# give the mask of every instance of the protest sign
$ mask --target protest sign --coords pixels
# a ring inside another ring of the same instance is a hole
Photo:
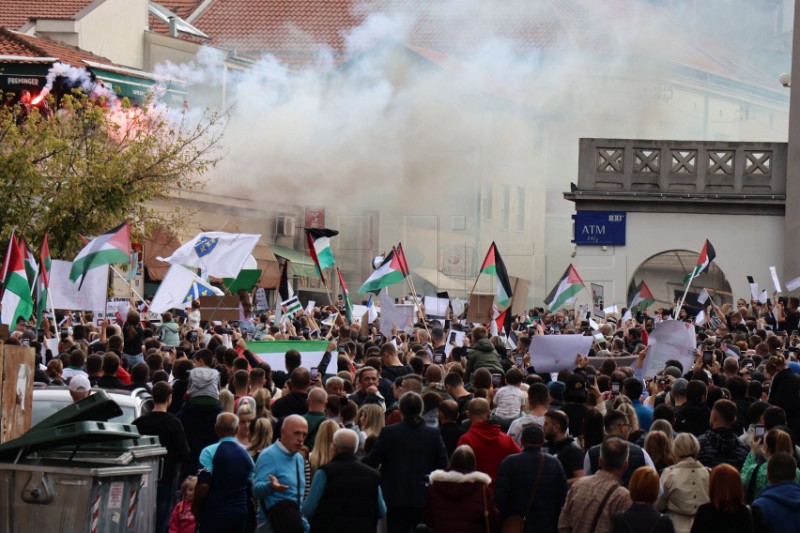
[[[266,290],[262,286],[255,290],[255,296],[256,310],[260,312],[268,310],[270,306],[268,302]]]
[[[392,324],[396,329],[398,331],[405,331],[410,332],[415,322],[415,305],[411,304],[398,304],[393,308]]]
[[[648,338],[648,349],[644,364],[644,377],[651,377],[664,368],[665,362],[670,359],[674,359],[680,362],[684,369],[690,369],[694,363],[696,343],[694,326],[689,323],[672,320],[665,320],[655,326]]]
[[[447,341],[444,348],[445,352],[448,358],[454,347],[463,347],[464,339],[466,334],[462,331],[450,330],[447,336]]]
[[[450,304],[449,298],[443,298],[428,296],[424,296],[424,305],[426,316],[443,318],[445,317]]]
[[[605,319],[604,304],[604,287],[600,284],[590,283],[591,288],[593,304],[593,315],[600,319]]]
[[[487,324],[491,319],[492,310],[494,295],[472,294],[469,300],[466,321],[469,323],[474,323]]]
[[[108,264],[90,270],[86,273],[80,290],[79,284],[71,282],[69,276],[72,265],[70,261],[52,260],[49,282],[49,288],[54,308],[63,310],[103,312],[105,308],[108,282]]]
[[[536,335],[531,338],[531,344],[529,350],[531,362],[537,373],[544,373],[557,372],[561,370],[574,368],[577,354],[586,356],[594,341],[594,337],[579,335]]]

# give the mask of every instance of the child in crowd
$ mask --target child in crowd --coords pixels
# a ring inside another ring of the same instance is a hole
[[[523,407],[526,401],[526,393],[522,391],[521,386],[524,377],[521,371],[517,368],[511,368],[506,374],[506,385],[498,389],[495,393],[492,402],[496,408],[493,413],[493,420],[501,425],[502,431],[507,431],[511,423],[520,416]]]
[[[188,476],[184,481],[181,488],[181,501],[177,503],[171,515],[169,525],[169,533],[194,533],[196,530],[196,521],[191,509],[197,478],[196,476]]]

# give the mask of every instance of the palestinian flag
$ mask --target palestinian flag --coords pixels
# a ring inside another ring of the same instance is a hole
[[[10,259],[12,254],[16,250],[17,244],[16,236],[15,235],[15,231],[12,230],[9,241],[4,258],[2,267],[2,271],[0,274],[0,284],[1,282],[4,289],[5,287],[6,279],[8,274],[9,268]]]
[[[698,258],[696,265],[691,273],[684,278],[684,286],[697,277],[702,273],[707,271],[716,256],[714,248],[708,240],[706,240]]]
[[[585,285],[572,264],[570,264],[555,287],[551,290],[544,302],[548,307],[548,311],[554,311],[564,306],[574,303],[577,295],[581,289],[586,289]]]
[[[322,228],[305,228],[306,236],[310,254],[317,268],[323,282],[325,282],[323,271],[336,263],[330,245],[330,239],[340,233],[338,231]]]
[[[2,323],[8,324],[10,329],[13,330],[19,317],[29,320],[33,312],[33,305],[30,288],[25,269],[24,258],[25,254],[20,242],[13,239],[14,243],[8,255],[8,269],[4,284],[5,288],[2,299]]]
[[[403,276],[407,277],[410,273],[410,269],[408,265],[407,261],[402,244],[400,242],[396,248],[396,252],[401,268],[402,273],[403,271]]]
[[[397,251],[393,249],[386,257],[379,267],[374,271],[357,292],[360,294],[371,292],[377,293],[383,288],[404,280],[403,267],[401,261],[398,257]]]
[[[510,335],[512,324],[512,316],[511,309],[507,308],[495,318],[493,320],[494,325],[490,324],[490,329],[496,330],[499,334],[501,331],[505,333],[507,339]]]
[[[91,240],[78,254],[73,261],[69,277],[73,283],[80,280],[79,289],[80,290],[86,273],[94,268],[104,265],[118,263],[129,263],[131,247],[130,230],[129,222],[127,221],[119,226]]]
[[[32,295],[36,291],[39,274],[39,267],[34,254],[27,243],[24,238],[19,238],[19,245],[24,255],[23,259],[26,273]]]
[[[655,300],[651,292],[644,281],[641,281],[637,287],[630,304],[629,309],[633,310],[638,308],[640,312],[644,310],[655,302]]]
[[[481,267],[479,275],[484,273],[494,276],[496,280],[497,290],[496,298],[498,305],[502,307],[507,305],[512,295],[511,284],[505,266],[497,249],[495,242],[492,242]]]
[[[48,235],[45,234],[40,255],[39,275],[37,289],[37,302],[36,306],[37,328],[41,329],[43,315],[47,305],[49,289],[49,275],[52,261],[49,249]]]
[[[308,369],[318,366],[320,375],[326,373],[327,368],[319,368],[321,362],[328,345],[328,341],[246,341],[247,348],[257,357],[270,365],[273,371],[279,370],[286,371],[285,364],[285,355],[288,350],[297,350],[301,355],[301,367]]]
[[[346,319],[349,324],[353,324],[353,304],[346,285],[340,270],[337,267],[337,272],[343,297],[344,302],[345,312]]]

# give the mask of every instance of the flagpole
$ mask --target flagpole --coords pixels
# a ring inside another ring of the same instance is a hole
[[[326,278],[322,277],[323,286],[325,287],[327,295],[329,299],[329,305],[334,306],[334,302],[332,298],[332,294],[331,292],[328,284]]]
[[[691,283],[696,276],[692,276],[687,283],[684,293],[677,306],[673,316],[673,320],[677,320],[680,311],[683,306],[684,302],[689,290]],[[693,270],[692,272],[694,272],[694,268]]]

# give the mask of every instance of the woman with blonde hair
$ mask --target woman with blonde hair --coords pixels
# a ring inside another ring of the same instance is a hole
[[[745,491],[746,501],[752,502],[768,484],[767,471],[768,460],[774,455],[782,452],[794,456],[794,446],[789,433],[778,428],[774,428],[767,432],[763,439],[753,439],[750,452],[747,457],[741,471],[741,478]],[[800,469],[796,471],[796,481],[800,483]]]
[[[219,401],[222,407],[223,411],[232,413],[234,410],[234,395],[227,388],[223,388],[219,393]]]
[[[250,432],[251,423],[256,419],[256,405],[255,400],[251,397],[245,396],[239,399],[235,412],[239,420],[239,425],[237,431],[236,440],[246,449],[251,443]]]
[[[644,432],[640,428],[636,412],[632,404],[623,402],[617,407],[617,410],[625,414],[629,425],[629,429],[628,442],[637,442]]]
[[[320,424],[314,445],[314,449],[309,456],[309,460],[311,467],[311,473],[312,477],[317,470],[329,462],[334,457],[333,446],[333,435],[340,427],[335,421],[327,420]]]
[[[270,409],[271,395],[269,390],[265,388],[258,388],[252,395],[252,397],[255,402],[255,411],[257,417],[266,417],[270,416]]]
[[[260,452],[272,444],[273,438],[273,429],[271,421],[268,418],[260,417],[255,420],[251,433],[250,431],[250,442],[247,448],[248,453],[249,453],[255,462]]]
[[[659,475],[668,467],[673,465],[676,461],[673,451],[673,443],[664,432],[656,430],[654,431],[651,430],[647,435],[644,444],[644,448],[651,458]]]
[[[700,445],[698,439],[690,433],[681,433],[675,439],[673,445],[673,452],[677,460],[674,465],[666,468],[662,473],[661,480],[663,491],[656,504],[657,508],[670,516],[676,533],[689,533],[699,506],[709,501],[709,471],[697,459],[700,449]]]

